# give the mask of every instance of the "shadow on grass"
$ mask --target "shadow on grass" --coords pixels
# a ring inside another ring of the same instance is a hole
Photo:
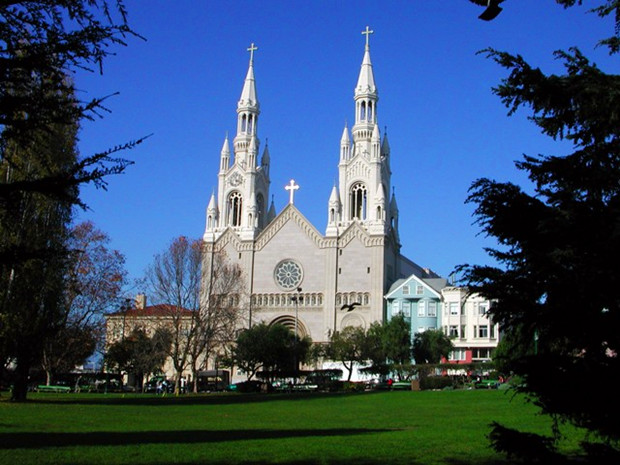
[[[0,449],[38,449],[50,447],[93,446],[118,446],[168,443],[173,444],[210,443],[249,440],[259,440],[310,437],[350,436],[364,434],[395,431],[392,429],[338,428],[336,429],[263,430],[218,430],[214,431],[204,430],[158,431],[122,432],[110,432],[66,433],[62,432],[46,433],[35,432],[5,433],[0,434]]]

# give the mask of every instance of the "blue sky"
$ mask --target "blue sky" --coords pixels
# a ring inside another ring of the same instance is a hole
[[[377,113],[380,128],[387,127],[392,156],[392,177],[400,212],[400,236],[404,255],[446,277],[458,264],[490,262],[482,248],[495,243],[481,236],[472,216],[474,206],[464,204],[470,184],[480,176],[526,184],[526,178],[513,167],[522,154],[564,154],[571,148],[542,136],[523,110],[511,117],[491,90],[507,72],[476,52],[487,47],[518,53],[545,72],[562,72],[561,64],[553,59],[552,51],[577,45],[604,70],[618,73],[618,61],[595,47],[597,40],[612,34],[611,20],[602,21],[582,7],[565,10],[550,0],[507,0],[498,19],[487,23],[476,18],[482,9],[465,0],[437,1],[373,1],[281,0],[243,1],[137,0],[128,3],[130,25],[148,40],[132,39],[104,63],[104,74],[78,73],[75,81],[84,99],[120,92],[106,103],[111,112],[99,121],[83,123],[79,147],[84,156],[151,133],[153,137],[125,156],[135,161],[125,174],[110,178],[107,192],[87,186],[81,194],[91,210],[78,213],[77,220],[90,219],[111,237],[111,246],[125,254],[131,278],[140,278],[156,253],[164,251],[172,239],[181,235],[198,238],[204,233],[206,205],[216,185],[220,151],[227,131],[233,138],[236,127],[236,107],[248,65],[248,45],[256,43],[255,73],[261,110],[258,126],[261,152],[268,138],[271,157],[271,189],[278,213],[289,200],[284,187],[292,177],[301,187],[295,197],[295,205],[323,233],[326,227],[328,198],[337,175],[340,139],[345,122],[354,120],[353,94],[363,55],[365,26],[375,31],[370,39],[371,57],[380,98]]]

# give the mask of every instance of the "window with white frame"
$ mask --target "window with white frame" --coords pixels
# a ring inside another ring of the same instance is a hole
[[[477,336],[480,338],[488,338],[488,326],[484,325],[480,325],[482,326],[478,326],[478,331]]]
[[[449,311],[450,315],[458,315],[459,313],[459,306],[458,302],[449,302]]]
[[[456,325],[450,325],[449,328],[448,336],[451,337],[458,337],[458,326]]]
[[[464,349],[456,349],[449,353],[449,360],[452,361],[465,361],[466,359],[466,350]]]
[[[392,314],[393,316],[399,314],[400,312],[400,302],[398,301],[393,301],[392,304]]]
[[[437,313],[437,303],[433,301],[429,302],[428,303],[428,316],[431,317],[436,317]]]
[[[486,302],[482,302],[478,304],[478,314],[481,315],[485,315],[488,313],[489,307],[488,303]]]
[[[472,350],[472,359],[475,360],[487,360],[491,358],[492,353],[492,349],[486,348],[478,348]]]
[[[423,295],[424,293],[424,286],[420,285],[417,285],[416,288],[416,295]]]
[[[407,301],[406,301],[402,303],[402,313],[404,317],[410,317],[411,315],[411,303]]]
[[[408,285],[404,285],[402,289],[403,296],[404,295],[409,295],[410,293],[410,286]]]
[[[426,315],[426,302],[424,301],[419,301],[418,304],[418,316],[422,316],[422,317]]]
[[[488,336],[492,339],[496,338],[495,337],[495,325],[490,325],[489,330],[490,336]]]

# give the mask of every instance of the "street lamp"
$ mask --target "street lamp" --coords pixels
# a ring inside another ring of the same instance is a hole
[[[295,304],[295,329],[294,352],[295,374],[295,383],[297,382],[298,362],[298,312],[299,302],[303,302],[303,296],[301,296],[302,289],[303,288],[299,287],[296,289],[297,295],[292,297],[291,299]]]
[[[303,302],[303,296],[301,296],[302,289],[303,288],[299,287],[296,289],[297,295],[292,297],[291,300],[296,303],[295,304],[295,337],[297,340],[298,334],[298,310],[299,302]]]

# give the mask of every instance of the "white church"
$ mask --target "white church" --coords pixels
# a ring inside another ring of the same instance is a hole
[[[271,157],[267,146],[261,151],[258,131],[260,111],[253,65],[255,46],[251,45],[249,66],[237,108],[237,130],[231,145],[226,136],[220,155],[217,193],[213,193],[207,207],[206,229],[203,238],[207,251],[225,251],[229,260],[240,265],[244,273],[250,326],[259,322],[284,324],[302,336],[310,336],[314,342],[327,342],[330,333],[348,326],[368,327],[372,322],[383,321],[386,316],[385,295],[396,280],[414,275],[422,279],[438,277],[400,254],[401,246],[398,230],[398,207],[391,186],[390,149],[386,134],[381,135],[378,123],[378,94],[370,55],[369,36],[372,32],[368,27],[362,33],[367,37],[359,76],[354,91],[355,122],[351,129],[345,126],[340,143],[340,150],[333,159],[338,171],[338,184],[325,194],[326,229],[321,231],[307,220],[294,204],[295,191],[298,187],[292,179],[287,187],[290,196],[288,205],[278,214],[273,203],[268,207]]]

